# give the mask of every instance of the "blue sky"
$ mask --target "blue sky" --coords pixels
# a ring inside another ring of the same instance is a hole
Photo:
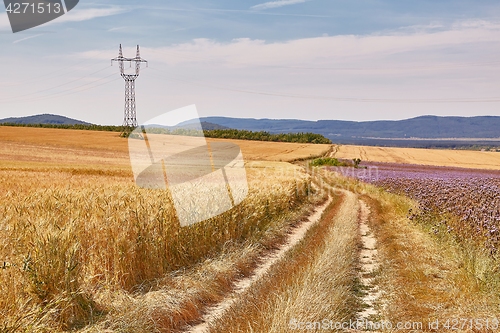
[[[10,30],[4,8],[0,9],[0,57],[4,65],[0,86],[0,118],[45,113],[56,113],[99,124],[120,124],[122,120],[124,87],[116,66],[110,67],[110,59],[116,56],[120,42],[124,45],[125,56],[133,57],[135,44],[140,44],[142,56],[150,62],[137,81],[137,108],[139,121],[143,122],[162,113],[195,103],[201,116],[218,115],[235,117],[363,120],[407,118],[425,114],[470,116],[479,115],[500,115],[500,3],[496,1],[386,1],[291,0],[263,1],[120,1],[108,0],[97,2],[81,0],[79,5],[65,16],[42,26],[14,34]]]

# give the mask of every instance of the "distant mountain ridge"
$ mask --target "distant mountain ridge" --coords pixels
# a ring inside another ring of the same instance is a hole
[[[201,120],[230,128],[256,131],[268,131],[272,133],[301,132],[311,132],[323,135],[337,142],[349,139],[434,139],[467,138],[479,138],[496,139],[500,138],[500,116],[456,117],[422,116],[415,118],[391,121],[369,121],[361,122],[334,120],[325,120],[311,121],[287,119],[261,119],[217,117],[205,117]]]
[[[40,124],[63,125],[93,125],[90,123],[86,122],[63,116],[51,114],[41,114],[37,115],[22,117],[12,117],[8,118],[0,119],[0,124],[4,123],[19,124],[33,125]],[[229,128],[218,124],[216,124],[203,121],[199,124],[201,124],[202,129],[207,130],[228,129]],[[181,128],[193,128],[193,125],[186,124],[188,125],[181,126]]]
[[[78,120],[63,116],[51,114],[40,114],[38,115],[29,116],[23,117],[12,117],[8,118],[0,119],[0,124],[4,123],[23,124],[41,124],[64,125],[93,125],[90,123]]]
[[[226,129],[234,129],[255,131],[266,131],[273,134],[286,133],[309,132],[323,135],[335,143],[386,146],[415,147],[459,147],[483,145],[499,146],[500,140],[500,116],[456,117],[422,116],[414,118],[390,121],[369,121],[361,122],[334,120],[325,120],[311,121],[292,119],[266,119],[215,117],[204,117],[200,119],[203,130]],[[0,123],[12,123],[22,125],[48,124],[53,125],[92,125],[90,123],[62,116],[50,114],[41,114],[32,116],[0,119]],[[183,128],[188,128],[192,126],[190,121],[179,125]]]

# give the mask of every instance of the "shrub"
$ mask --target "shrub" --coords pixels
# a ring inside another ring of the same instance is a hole
[[[309,164],[312,166],[323,166],[327,165],[328,166],[352,166],[346,162],[340,161],[336,158],[326,157],[324,158],[319,158],[314,160]]]

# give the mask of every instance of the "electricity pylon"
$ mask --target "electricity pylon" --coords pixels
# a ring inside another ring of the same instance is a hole
[[[123,57],[122,46],[120,43],[119,54],[117,58],[111,59],[112,63],[115,61],[119,62],[120,73],[125,82],[125,101],[124,118],[122,136],[128,136],[137,126],[135,94],[135,81],[138,77],[140,73],[140,64],[144,63],[148,64],[148,62],[140,57],[139,45],[137,45],[136,58],[127,58]],[[129,62],[131,67],[133,62],[135,62],[135,74],[125,74],[124,67],[124,62]]]

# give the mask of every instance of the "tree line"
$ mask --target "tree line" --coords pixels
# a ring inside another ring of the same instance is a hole
[[[212,138],[235,139],[261,141],[283,142],[300,143],[325,144],[332,144],[331,140],[319,134],[309,132],[289,133],[281,133],[275,134],[265,131],[254,131],[231,129],[215,129],[211,130],[203,130],[204,137]],[[1,126],[27,127],[42,128],[70,129],[79,130],[107,131],[116,132],[124,132],[127,128],[122,126],[85,124],[30,124],[8,123],[2,123]],[[148,133],[178,135],[201,136],[202,132],[198,130],[181,128],[174,129],[160,128],[147,128]]]

